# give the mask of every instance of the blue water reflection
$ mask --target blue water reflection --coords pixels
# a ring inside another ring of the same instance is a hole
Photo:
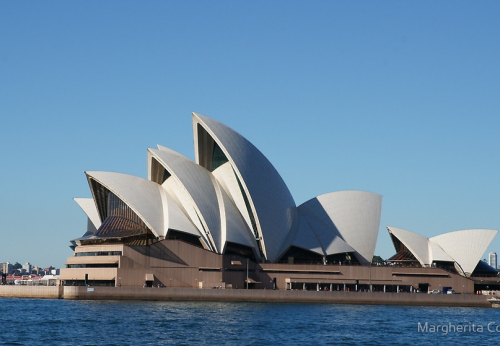
[[[325,304],[274,304],[252,303],[188,302],[139,302],[0,299],[0,324],[2,331],[0,335],[0,345],[211,345],[358,345],[362,344],[379,345],[410,345],[423,344],[462,345],[467,343],[486,344],[499,340],[500,330],[500,309],[341,305]]]

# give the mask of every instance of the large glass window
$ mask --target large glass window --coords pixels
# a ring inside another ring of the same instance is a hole
[[[145,234],[148,234],[148,227],[136,213],[125,203],[117,196],[113,193],[109,191],[107,202],[107,217],[97,231],[96,236],[100,238],[122,238]]]
[[[76,253],[76,256],[120,256],[122,255],[122,251],[100,251],[98,252],[82,252]]]
[[[91,188],[98,208],[99,214],[101,221],[105,220],[108,215],[107,214],[107,208],[108,210],[107,204],[108,200],[109,190],[94,179],[90,179]]]
[[[162,184],[171,176],[169,172],[164,168],[162,164],[161,164],[154,158],[152,159],[151,172],[151,180],[161,185]]]
[[[212,164],[211,171],[215,170],[222,165],[229,161],[228,159],[222,150],[215,141],[214,144],[212,158]]]
[[[118,268],[118,263],[107,263],[109,264],[103,263],[93,263],[91,264],[69,264],[68,263],[67,268]]]

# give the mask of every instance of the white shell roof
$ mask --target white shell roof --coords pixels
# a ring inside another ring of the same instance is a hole
[[[181,185],[188,193],[191,198],[193,203],[191,207],[197,210],[198,216],[201,220],[205,229],[214,242],[210,245],[215,246],[214,251],[220,253],[221,235],[221,230],[220,209],[215,188],[216,181],[207,170],[187,158],[179,153],[161,146],[161,150],[148,148],[148,152],[152,154],[158,161]]]
[[[312,202],[307,205],[303,205],[299,206],[299,229],[295,238],[292,244],[293,246],[302,247],[301,244],[308,244],[312,242],[312,239],[317,239],[324,255],[328,255],[351,252],[355,252],[356,250],[344,241],[338,230],[325,224],[320,218],[316,217],[320,212],[318,211],[311,211],[314,204]],[[310,229],[310,233],[306,233],[305,226]],[[314,248],[309,248],[310,251],[314,251]]]
[[[448,254],[457,262],[465,273],[468,274],[472,273],[498,231],[489,229],[472,229],[468,230],[464,230],[451,232],[443,234],[430,238],[430,241],[437,243]]]
[[[221,186],[231,199],[234,204],[239,211],[253,234],[251,220],[248,212],[246,208],[245,202],[240,190],[238,183],[230,162],[226,162],[211,173],[214,175]],[[255,239],[253,235],[251,236]]]
[[[429,239],[419,234],[403,229],[394,227],[390,226],[392,227],[387,227],[388,232],[393,235],[402,242],[405,246],[415,257],[419,261],[422,266],[429,266],[431,263],[429,249]]]
[[[308,201],[299,206],[299,210],[303,209],[307,210],[307,213],[312,215],[325,226],[329,228],[333,234],[339,234],[345,243],[350,247],[354,249],[360,262],[371,262],[375,249],[380,222],[382,196],[374,193],[362,191],[340,191],[326,194],[319,196]],[[317,227],[311,225],[314,231],[318,234]],[[323,247],[326,245],[322,243]]]
[[[495,236],[498,232],[497,230],[481,229],[464,230],[446,233],[428,239],[422,235],[395,227],[387,227],[389,233],[398,238],[413,254],[421,264],[423,266],[429,266],[435,261],[443,261],[456,262],[466,275],[470,275],[474,270],[486,250]]]
[[[95,171],[90,172],[86,172],[88,179],[94,179],[111,191],[130,207],[145,223],[153,232],[157,236],[161,236],[165,235],[166,231],[163,214],[163,209],[161,193],[161,186],[149,180],[127,174],[111,172]]]
[[[437,261],[454,262],[454,259],[447,254],[441,247],[439,244],[431,240],[429,240],[429,245],[430,263]]]
[[[177,180],[174,176],[171,176],[163,182],[162,185],[163,188],[167,193],[174,201],[179,208],[188,218],[194,225],[197,230],[201,236],[201,239],[205,249],[212,250],[208,236],[205,231],[206,227],[202,223],[200,216],[199,218],[200,213],[196,207],[192,198],[181,182]],[[150,152],[147,154],[152,156]]]
[[[192,201],[192,208],[198,209],[198,217],[204,221],[204,226],[209,232],[215,246],[214,251],[220,253],[224,250],[226,240],[254,248],[256,244],[250,237],[248,230],[243,220],[228,196],[220,186],[215,178],[209,171],[190,160],[186,157],[170,149],[160,146],[160,150],[152,149],[147,150],[172,176],[167,181],[174,177],[188,193]],[[189,210],[189,205],[184,207]],[[203,232],[202,228],[199,232]]]
[[[241,215],[234,205],[229,197],[220,186],[218,190],[219,194],[220,204],[224,207],[223,214],[225,222],[222,222],[222,240],[220,246],[221,249],[225,249],[226,242],[231,242],[247,246],[253,248],[255,256],[259,259],[260,255],[255,250],[258,246],[255,239],[251,234],[250,230],[247,226]]]
[[[97,208],[93,198],[74,198],[75,201],[85,213],[90,221],[92,223],[96,230],[100,227],[102,222],[101,222]]]
[[[242,136],[224,124],[202,115],[193,112],[193,126],[196,162],[199,163],[197,124],[201,125],[219,146],[231,163],[246,193],[253,212],[259,233],[262,238],[264,255],[268,261],[275,261],[290,230],[298,225],[298,215],[294,201],[286,185],[274,167],[257,148]]]
[[[172,197],[164,190],[162,190],[162,195],[164,214],[165,222],[167,231],[171,229],[191,234],[200,237],[201,235],[197,228],[193,224],[176,203]]]
[[[170,149],[160,146],[156,149],[148,149],[148,174],[151,179],[152,157],[171,174],[161,185],[149,180],[125,174],[109,172],[88,172],[87,176],[103,185],[125,202],[157,236],[165,236],[170,228],[199,236],[207,249],[220,253],[224,251],[227,241],[251,247],[256,250],[261,246],[264,259],[275,262],[283,252],[292,245],[324,255],[348,252],[353,252],[362,263],[371,261],[375,248],[381,214],[381,195],[360,191],[341,191],[318,196],[297,208],[291,194],[283,180],[269,160],[252,144],[242,136],[222,123],[197,113],[192,113],[196,163]],[[199,165],[201,159],[208,168],[214,142],[229,160],[211,172]],[[82,199],[77,201],[97,229],[101,223],[97,207]]]
[[[313,231],[306,219],[306,218],[301,215],[299,210],[299,223],[297,232],[294,240],[291,245],[311,251],[317,253],[321,255],[326,255],[326,254],[321,245],[316,235]]]

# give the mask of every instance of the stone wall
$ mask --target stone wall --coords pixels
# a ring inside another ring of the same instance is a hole
[[[211,289],[156,288],[138,288],[124,287],[120,288],[108,287],[96,287],[88,291],[87,287],[75,287],[67,286],[64,292],[64,299],[101,300],[107,299],[126,300],[153,300],[196,301],[258,302],[314,303],[356,304],[379,305],[403,305],[426,306],[451,306],[474,307],[492,307],[487,300],[489,296],[462,294],[449,295],[443,294],[405,293],[323,291],[279,290]]]
[[[60,286],[37,286],[15,285],[0,285],[0,297],[5,298],[35,298],[54,299],[58,299],[62,297],[64,287]]]
[[[462,294],[391,293],[375,292],[314,291],[288,290],[209,289],[179,288],[164,288],[108,287],[62,286],[50,287],[36,286],[0,286],[0,297],[35,298],[82,300],[139,300],[180,301],[215,301],[238,302],[272,302],[295,303],[323,303],[346,304],[389,305],[438,306],[491,307],[491,303],[487,300],[491,296],[484,295]]]

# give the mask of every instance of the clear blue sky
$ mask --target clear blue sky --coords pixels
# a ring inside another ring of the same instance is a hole
[[[199,112],[227,124],[255,144],[279,170],[298,204],[323,193],[342,190],[364,190],[383,194],[382,216],[376,254],[388,258],[395,252],[385,226],[401,227],[429,237],[451,231],[474,228],[500,229],[500,160],[500,1],[436,1],[68,1],[33,2],[1,1],[0,6],[0,118],[1,182],[0,205],[0,260],[61,267],[72,253],[68,242],[86,231],[86,216],[71,198],[91,196],[84,170],[118,171],[143,177],[147,175],[146,149],[160,144],[194,158],[191,111]],[[500,234],[488,250],[500,252]]]

